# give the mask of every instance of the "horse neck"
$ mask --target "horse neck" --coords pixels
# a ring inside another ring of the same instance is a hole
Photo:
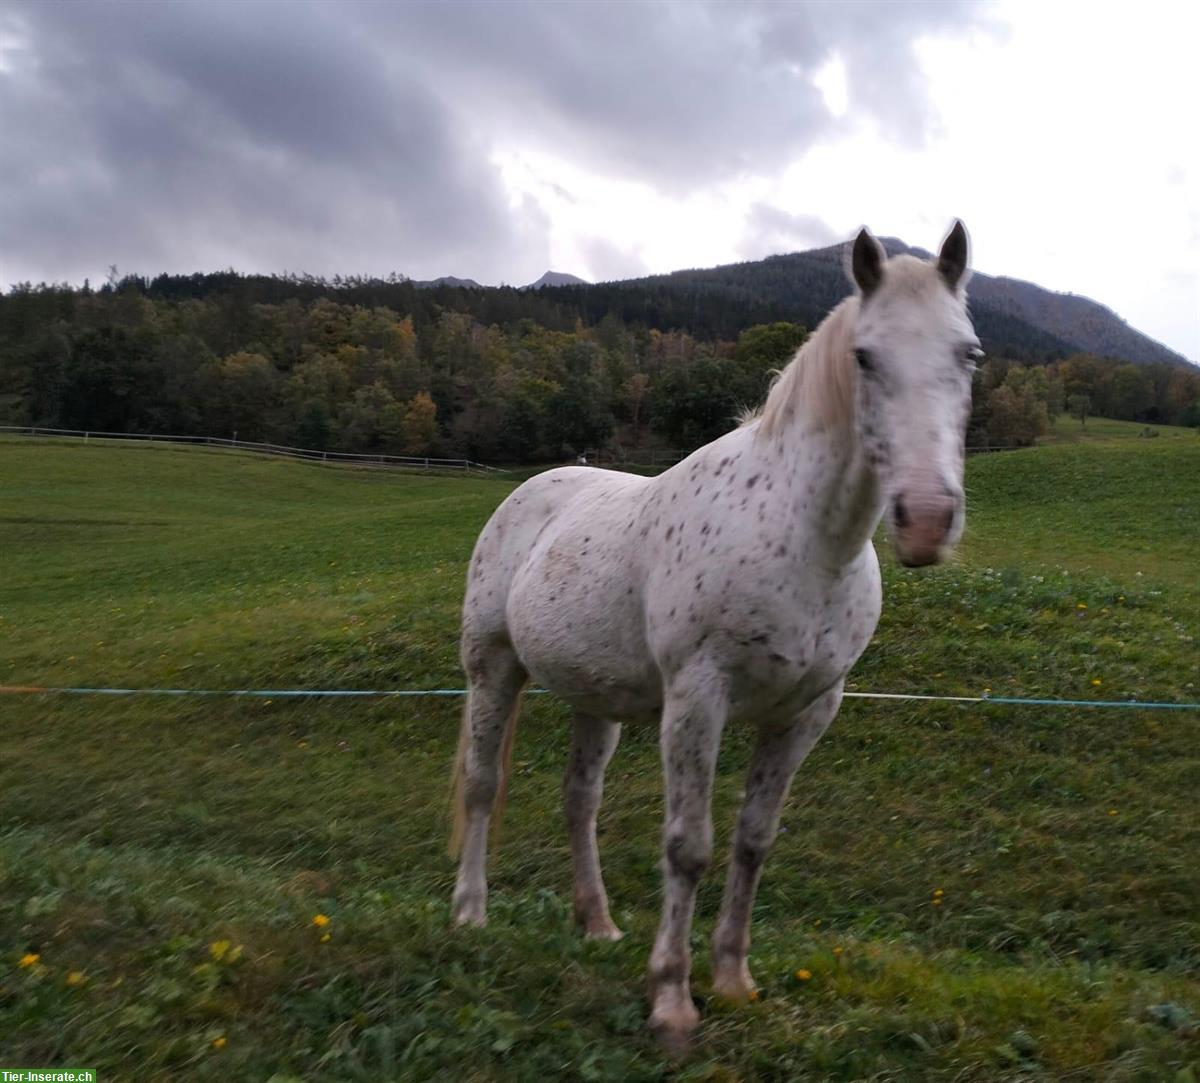
[[[823,562],[829,568],[853,562],[869,542],[883,514],[883,498],[877,475],[853,433],[797,416],[770,439],[774,459],[792,478],[786,489],[801,529],[810,536],[810,543],[825,555]]]

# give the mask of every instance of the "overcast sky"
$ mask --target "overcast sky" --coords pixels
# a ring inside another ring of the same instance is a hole
[[[1196,136],[1200,5],[1191,2],[1071,3],[967,0],[859,2],[578,2],[304,3],[288,0],[81,2],[0,0],[0,282],[102,279],[110,263],[127,272],[237,270],[465,276],[487,283],[532,281],[549,267],[597,280],[754,258],[841,241],[860,225],[932,249],[955,215],[971,229],[977,268],[1089,296],[1193,360],[1200,359],[1200,141]]]

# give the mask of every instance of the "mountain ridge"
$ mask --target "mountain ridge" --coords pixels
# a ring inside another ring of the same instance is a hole
[[[518,288],[527,290],[558,286],[587,286],[592,284],[577,276],[566,273],[547,270],[538,280],[525,286]]]
[[[1193,361],[1133,327],[1106,305],[1080,295],[1053,291],[1024,280],[974,271],[966,292],[977,331],[990,352],[1025,354],[1036,357],[1089,353],[1145,364],[1159,362],[1196,367]],[[777,318],[797,319],[811,327],[852,290],[844,272],[845,243],[797,252],[774,255],[761,259],[595,284],[587,288],[626,291],[648,288],[680,289],[693,296],[757,294],[768,307],[782,312]],[[904,253],[932,260],[931,253],[890,236],[879,238],[889,256]]]

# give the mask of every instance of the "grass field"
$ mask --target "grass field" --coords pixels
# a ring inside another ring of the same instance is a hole
[[[850,702],[799,775],[758,901],[751,962],[763,994],[745,1010],[708,1002],[695,1056],[678,1067],[663,1061],[645,1031],[644,972],[657,915],[660,786],[655,733],[629,729],[610,771],[600,839],[615,918],[628,935],[619,945],[584,943],[570,929],[570,863],[557,792],[566,750],[565,710],[546,696],[526,700],[504,840],[492,864],[492,922],[485,931],[448,930],[452,866],[444,854],[446,785],[460,711],[456,701],[111,699],[0,695],[0,1065],[95,1065],[110,1079],[383,1080],[740,1080],[1200,1080],[1200,714]],[[456,621],[466,561],[478,530],[510,482],[363,474],[197,449],[126,449],[0,441],[0,684],[154,687],[458,687]],[[861,690],[1200,700],[1200,441],[1193,432],[1139,440],[1094,418],[1084,438],[1064,427],[1048,446],[969,461],[970,529],[956,563],[924,572],[886,566],[884,619],[852,682]],[[727,843],[749,741],[727,734],[715,801],[719,853]],[[701,887],[695,992],[707,996],[706,942],[720,897],[722,859]]]

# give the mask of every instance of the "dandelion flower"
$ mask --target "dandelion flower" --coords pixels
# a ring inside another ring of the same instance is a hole
[[[842,946],[836,946],[832,949],[835,956],[841,956],[844,950]]]
[[[1102,684],[1102,679],[1098,678],[1093,678],[1091,681],[1092,686],[1097,687]]]
[[[312,919],[312,925],[323,928],[330,923],[330,918],[326,915],[322,913],[317,913]]]
[[[795,972],[795,977],[801,981],[811,981],[812,975],[810,971],[802,968]]]
[[[1077,602],[1077,609],[1081,610],[1085,610],[1088,608],[1087,604],[1082,602]]]
[[[325,932],[320,938],[320,942],[325,943],[331,941],[331,934]]]
[[[1116,809],[1109,809],[1107,814],[1111,817],[1116,816],[1118,813]]]
[[[941,906],[943,901],[941,897],[936,897],[932,899],[931,904],[934,906]]]
[[[220,1036],[213,1039],[211,1044],[214,1048],[219,1050],[224,1048],[227,1043],[227,1040],[225,1036]]]
[[[211,944],[209,950],[212,958],[219,961],[226,955],[232,945],[229,940],[219,940]]]
[[[86,975],[80,971],[70,971],[66,978],[66,984],[73,987],[80,986],[86,982]]]
[[[944,895],[944,890],[939,887],[939,888],[934,889],[933,894],[934,897],[940,897]]]
[[[22,968],[29,969],[34,967],[40,962],[40,954],[36,953],[28,953],[20,958],[18,965]]]

